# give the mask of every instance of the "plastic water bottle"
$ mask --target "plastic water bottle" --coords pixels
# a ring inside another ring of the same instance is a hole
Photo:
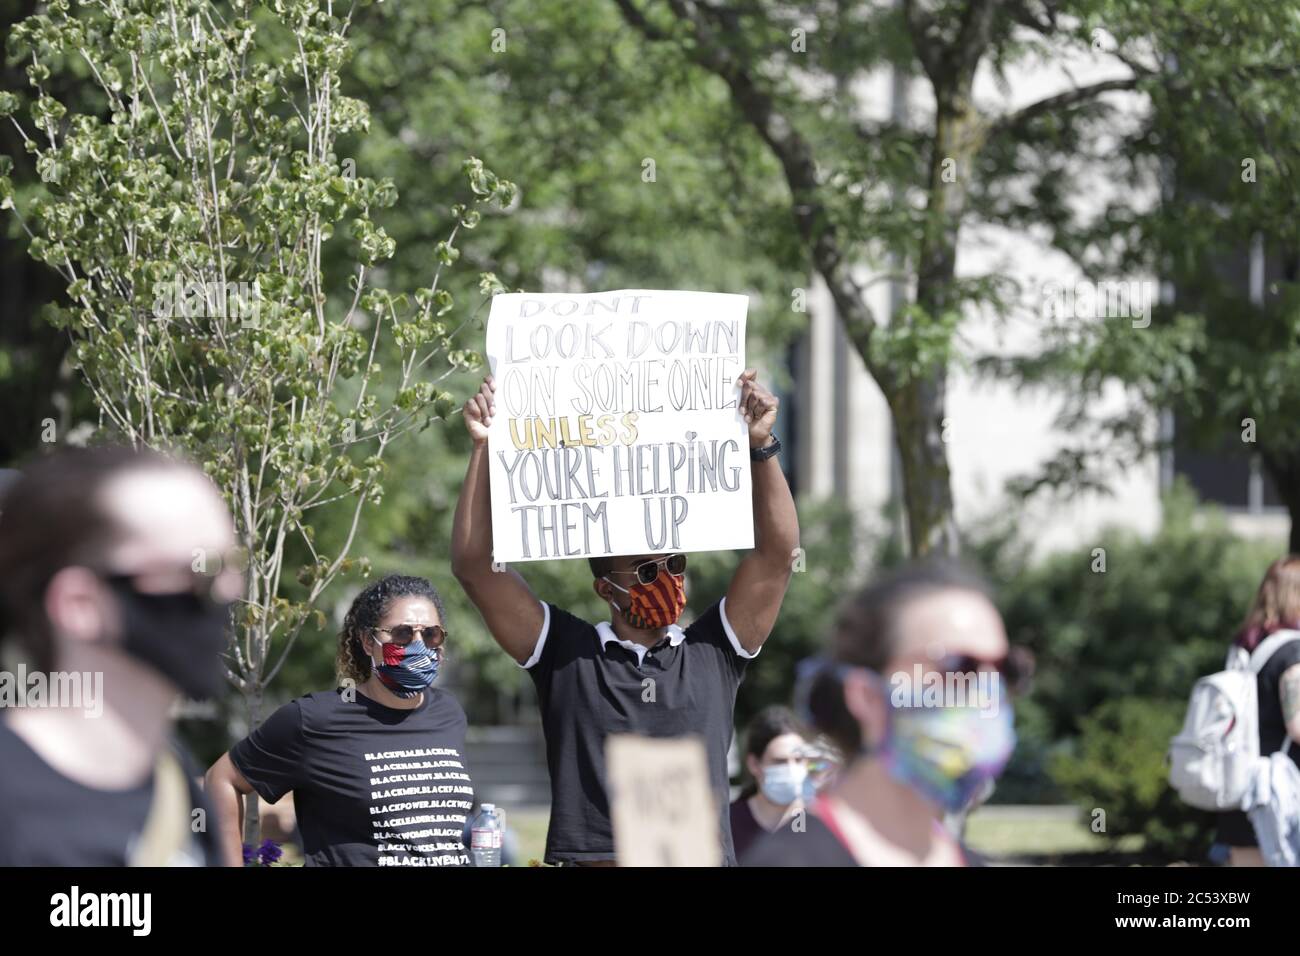
[[[501,867],[501,862],[504,827],[502,816],[493,803],[483,803],[479,814],[474,819],[471,831],[471,855],[475,867]]]

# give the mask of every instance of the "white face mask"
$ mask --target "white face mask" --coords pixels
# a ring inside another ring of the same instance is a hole
[[[788,806],[804,794],[804,784],[807,777],[807,768],[799,764],[783,763],[767,767],[764,771],[761,789],[764,796],[773,803],[779,806]]]

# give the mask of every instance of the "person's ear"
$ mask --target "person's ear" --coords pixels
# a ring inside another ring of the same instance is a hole
[[[887,711],[888,703],[877,684],[862,670],[851,670],[843,678],[843,688],[845,707],[858,723],[862,742],[869,750],[874,750],[883,742],[887,728]]]
[[[46,616],[56,634],[76,641],[91,642],[101,640],[106,634],[121,635],[121,616],[101,581],[88,569],[77,567],[64,567],[54,574],[45,590],[44,605]]]
[[[762,765],[760,760],[752,754],[747,754],[745,759],[746,767],[752,778],[757,781],[761,779],[761,771]]]
[[[604,577],[593,579],[592,583],[594,592],[607,604],[613,597],[613,590],[612,586]]]

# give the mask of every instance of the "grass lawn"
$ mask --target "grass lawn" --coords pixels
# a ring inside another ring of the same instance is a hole
[[[1101,865],[1120,861],[1124,857],[1140,853],[1143,843],[1141,836],[1125,837],[1114,843],[1091,830],[1076,808],[1052,806],[990,806],[976,811],[968,821],[965,837],[970,848],[995,861],[1044,865],[1062,864],[1075,865]]]
[[[517,838],[520,856],[517,865],[528,865],[531,860],[541,861],[544,853],[547,827],[549,819],[549,809],[521,810],[512,812],[507,808],[509,826]]]

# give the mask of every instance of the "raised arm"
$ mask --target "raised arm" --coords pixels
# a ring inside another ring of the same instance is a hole
[[[495,411],[493,378],[489,374],[476,394],[462,407],[463,419],[474,444],[455,513],[452,536],[452,571],[479,612],[493,637],[508,654],[520,663],[526,662],[536,645],[544,619],[543,607],[520,574],[511,568],[493,569],[488,447],[488,427]]]
[[[793,497],[777,459],[774,455],[764,461],[751,463],[755,548],[741,562],[728,589],[726,601],[726,616],[742,646],[750,653],[757,652],[773,629],[788,585],[799,540],[798,520]],[[758,449],[770,444],[780,402],[774,394],[756,381],[756,369],[747,369],[738,381],[742,388],[739,406],[748,425],[750,449]]]

